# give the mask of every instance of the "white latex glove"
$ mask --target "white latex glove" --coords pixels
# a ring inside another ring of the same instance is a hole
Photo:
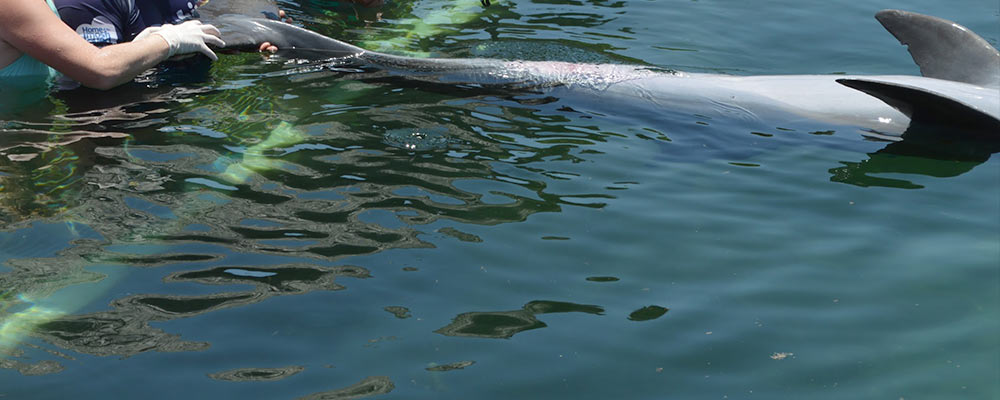
[[[154,26],[152,27],[148,27],[139,33],[136,37],[131,40],[133,41],[139,41],[149,37],[151,34],[161,29],[161,26]]]
[[[220,38],[220,33],[216,27],[202,23],[196,20],[192,20],[176,25],[163,25],[157,28],[148,28],[139,34],[136,39],[148,37],[150,35],[157,35],[163,38],[169,45],[169,57],[180,54],[194,53],[199,52],[205,55],[214,61],[218,58],[207,45],[211,44],[221,48],[226,45]]]

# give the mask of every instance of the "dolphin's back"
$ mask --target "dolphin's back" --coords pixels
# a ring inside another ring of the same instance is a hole
[[[281,22],[262,18],[254,18],[236,14],[219,15],[209,21],[220,30],[226,49],[256,51],[261,43],[268,42],[282,50],[317,53],[322,58],[341,58],[356,57],[366,51],[363,49],[296,26]]]
[[[917,14],[890,10],[879,13],[879,20],[904,43],[910,44],[910,50],[926,77],[872,77],[845,79],[830,77],[813,78],[824,81],[835,82],[873,97],[898,110],[917,123],[942,124],[972,128],[976,131],[989,131],[989,136],[995,139],[1000,125],[1000,64],[1000,54],[981,38],[951,22]],[[374,67],[412,78],[441,82],[484,85],[500,85],[517,88],[565,87],[571,89],[589,89],[591,94],[605,94],[607,89],[620,83],[656,77],[662,81],[664,77],[683,78],[689,74],[655,72],[637,66],[473,59],[410,58],[369,51],[287,23],[241,15],[221,15],[209,21],[220,29],[227,48],[255,51],[262,42],[269,42],[284,51],[314,59],[339,59],[338,63]],[[684,86],[686,79],[668,79],[669,84],[652,88],[640,83],[621,87],[636,97],[650,97],[653,91],[662,96],[684,98],[686,91],[675,92],[668,89]],[[798,104],[802,96],[777,96],[778,104]],[[965,57],[966,61],[936,60],[935,57]],[[722,82],[738,82],[739,78],[717,77]],[[786,80],[770,80],[780,89]],[[703,98],[699,91],[687,97]],[[780,95],[789,91],[777,90]],[[807,90],[797,86],[796,91]],[[908,25],[904,21],[916,21]]]
[[[508,85],[546,86],[573,83],[565,79],[579,74],[552,73],[560,70],[544,67],[550,65],[571,65],[567,63],[524,62],[509,62],[491,59],[463,59],[417,58],[398,56],[371,51],[280,21],[234,14],[226,14],[207,20],[220,30],[226,49],[246,51],[256,51],[261,43],[268,42],[277,47],[279,51],[291,53],[298,57],[321,59],[338,59],[342,64],[367,65],[397,72],[407,76],[433,78],[438,81],[449,82]],[[590,80],[607,80],[607,74],[594,74]],[[612,66],[617,70],[631,70],[635,67]],[[622,73],[618,71],[610,76],[621,78]]]

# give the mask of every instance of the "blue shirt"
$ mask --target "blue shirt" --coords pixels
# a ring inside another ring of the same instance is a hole
[[[204,1],[194,0],[54,0],[61,19],[87,41],[98,46],[103,46],[131,41],[139,33],[147,27],[178,23],[191,17],[196,7]]]

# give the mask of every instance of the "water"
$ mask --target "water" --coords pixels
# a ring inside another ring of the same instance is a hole
[[[1000,301],[1000,165],[992,155],[958,158],[866,140],[851,130],[817,123],[777,125],[763,132],[730,120],[699,123],[679,115],[634,116],[623,103],[618,113],[568,109],[541,96],[366,77],[251,55],[226,55],[209,71],[169,71],[107,94],[83,90],[53,95],[4,116],[0,153],[0,285],[8,356],[0,360],[0,397],[18,399],[103,398],[296,398],[341,390],[403,398],[998,398],[1000,343],[997,318]],[[493,2],[493,6],[425,0],[384,6],[382,17],[333,2],[282,3],[292,16],[312,29],[368,47],[420,54],[646,64],[666,69],[746,75],[799,73],[918,74],[906,51],[871,18],[880,8],[903,8],[956,20],[998,45],[1000,11],[994,1],[752,2],[682,1]]]

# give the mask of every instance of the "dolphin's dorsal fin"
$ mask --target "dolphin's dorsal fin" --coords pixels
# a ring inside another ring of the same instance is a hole
[[[994,139],[1000,138],[1000,108],[994,99],[990,100],[983,96],[976,95],[975,91],[994,90],[990,89],[972,87],[972,93],[959,87],[952,93],[947,93],[948,87],[943,85],[937,88],[920,87],[901,82],[881,79],[857,78],[845,78],[835,80],[841,84],[866,93],[877,98],[911,118],[911,125],[916,124],[943,126],[958,128],[954,132],[967,132],[973,136],[983,136]]]
[[[922,76],[967,83],[989,87],[1000,87],[1000,53],[984,39],[965,27],[950,21],[936,17],[898,10],[884,10],[876,13],[876,19],[904,45],[906,45],[915,62],[920,68]]]

